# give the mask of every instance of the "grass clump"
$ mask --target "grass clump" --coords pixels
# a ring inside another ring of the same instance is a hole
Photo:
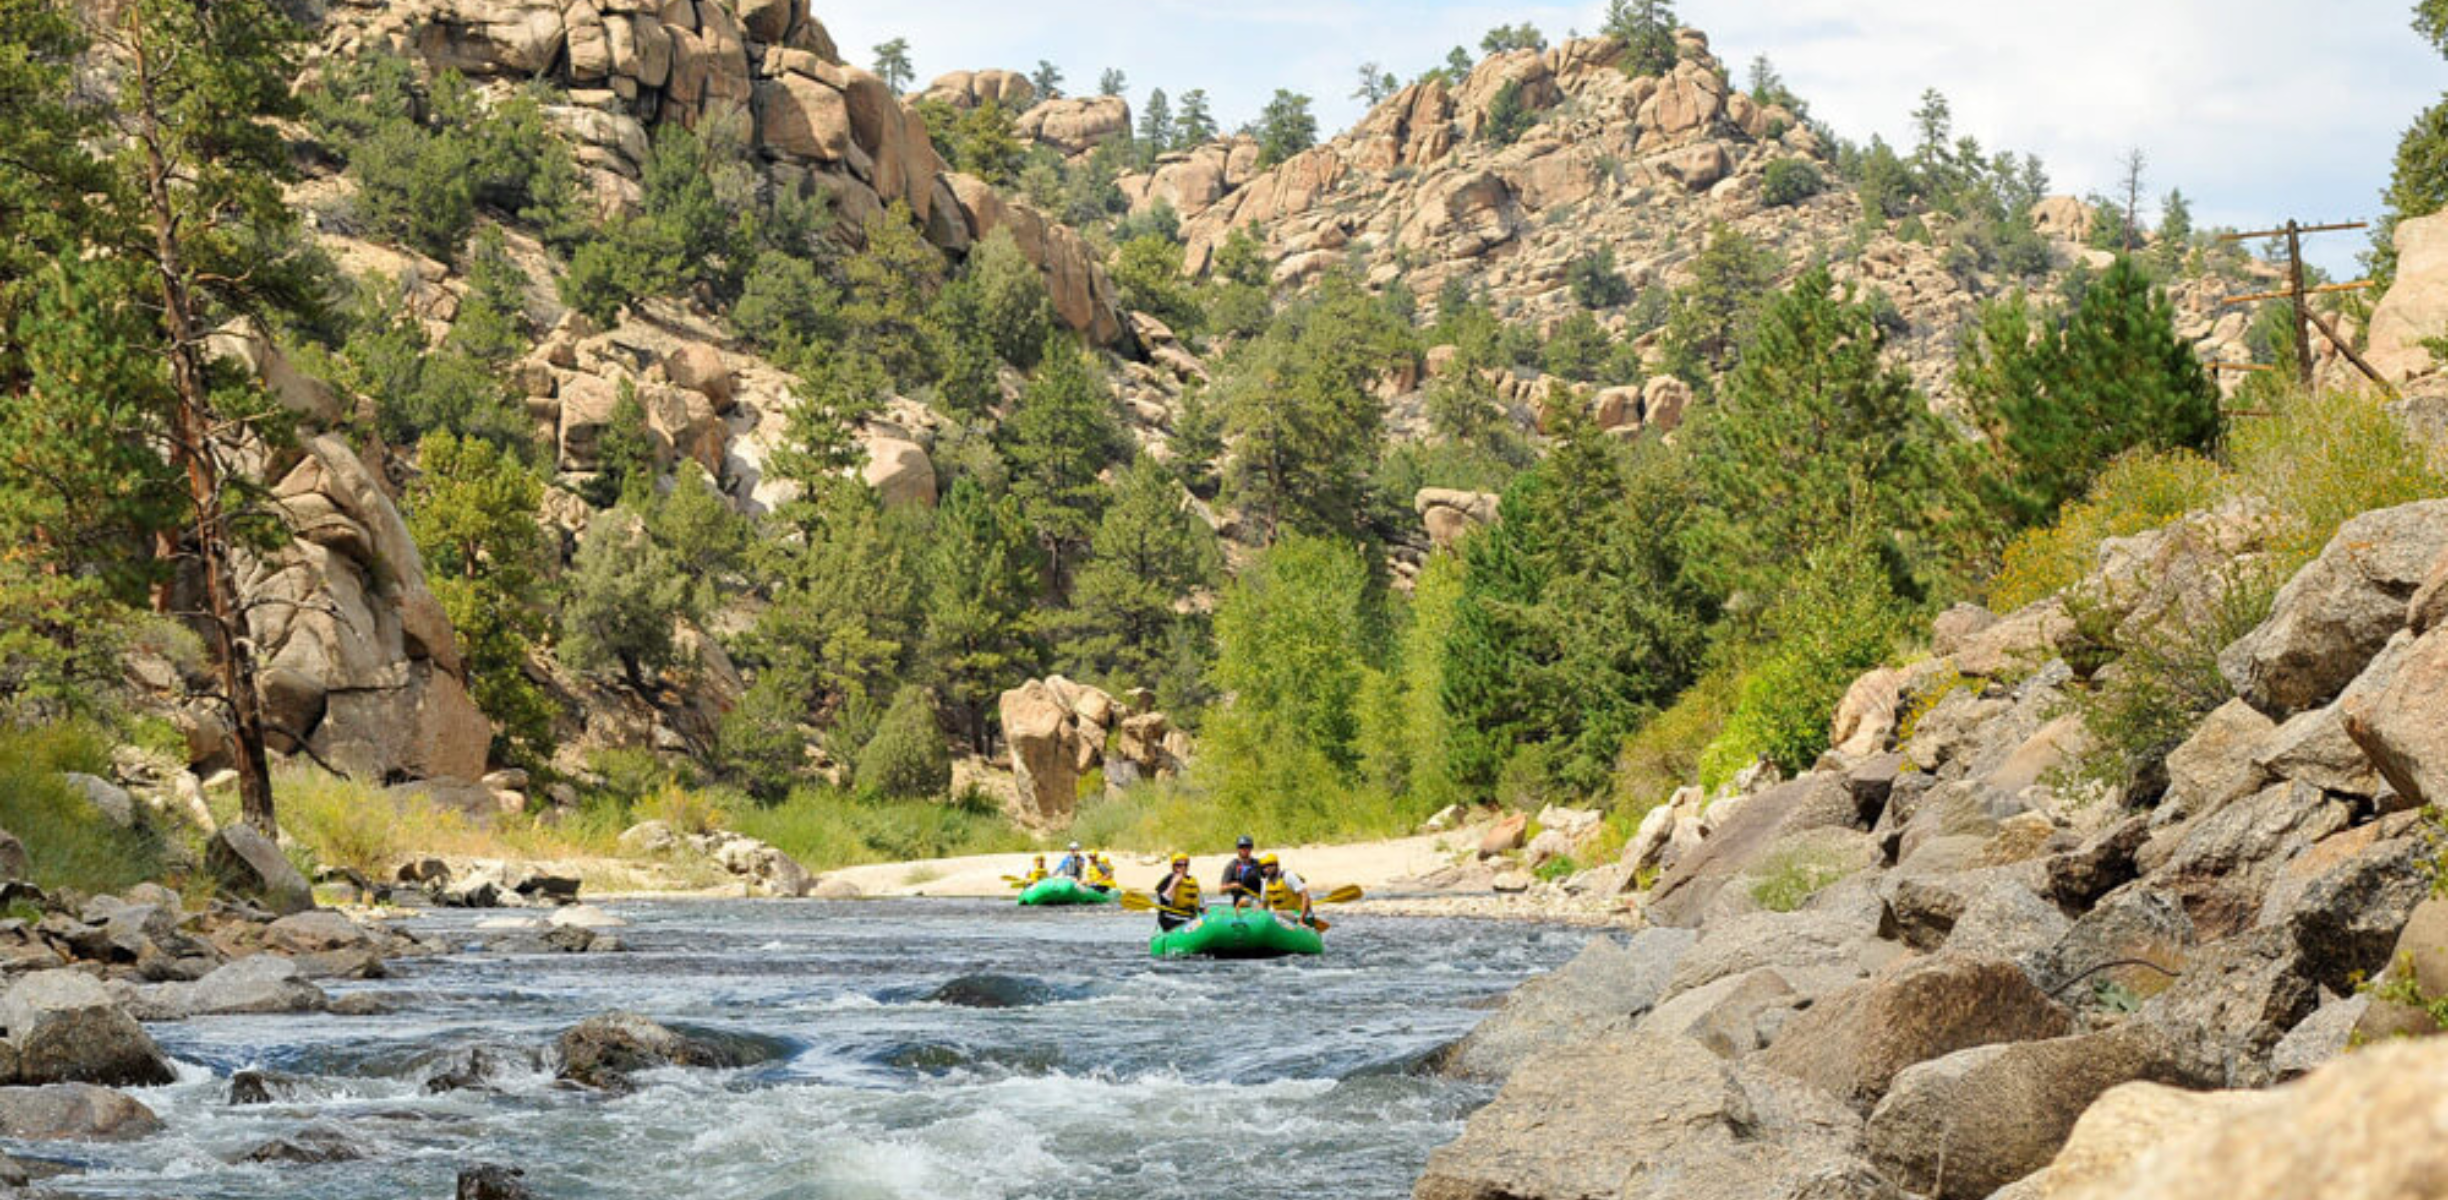
[[[104,818],[83,794],[63,779],[66,772],[108,776],[110,738],[97,726],[74,722],[29,729],[0,726],[0,827],[17,836],[27,852],[31,882],[49,891],[70,890],[91,894],[118,892],[139,883],[165,878],[165,848],[158,834],[117,828]]]
[[[1765,910],[1781,913],[1795,912],[1820,891],[1852,874],[1853,870],[1832,853],[1822,849],[1798,847],[1782,850],[1770,855],[1755,868],[1750,888],[1751,897]]]

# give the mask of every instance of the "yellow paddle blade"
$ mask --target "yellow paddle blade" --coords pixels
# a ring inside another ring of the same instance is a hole
[[[1167,906],[1156,896],[1144,892],[1122,891],[1119,898],[1121,906],[1127,910],[1143,912],[1158,912],[1187,918],[1197,915],[1186,910]]]
[[[1319,904],[1347,903],[1357,901],[1363,898],[1363,889],[1358,885],[1344,885],[1324,894],[1311,897],[1313,902]]]

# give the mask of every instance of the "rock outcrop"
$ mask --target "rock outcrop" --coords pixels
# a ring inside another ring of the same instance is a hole
[[[37,972],[16,981],[0,999],[0,1032],[5,1034],[15,1069],[9,1081],[27,1084],[83,1083],[110,1086],[153,1086],[169,1083],[175,1078],[166,1056],[133,1018],[121,1009],[100,982],[71,969]]]
[[[1109,788],[1144,779],[1170,778],[1181,769],[1191,750],[1186,734],[1170,728],[1162,713],[1141,711],[1099,689],[1053,675],[1004,692],[998,700],[999,717],[1015,787],[1007,801],[1009,817],[1026,828],[1049,831],[1067,826],[1078,809],[1081,779],[1092,770],[1103,769]]]

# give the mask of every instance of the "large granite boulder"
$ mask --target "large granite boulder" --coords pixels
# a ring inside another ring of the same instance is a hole
[[[2220,670],[2237,692],[2267,713],[2281,717],[2321,706],[2336,698],[2393,636],[2406,626],[2409,604],[2448,546],[2448,500],[2433,500],[2364,513],[2343,524],[2321,555],[2282,588],[2265,623],[2220,654]]]
[[[29,1084],[88,1083],[109,1086],[154,1086],[172,1082],[175,1076],[168,1059],[150,1037],[113,999],[105,987],[90,976],[71,970],[41,971],[18,980],[0,1000],[0,1029],[16,1052],[16,1081]]]
[[[1447,1057],[1446,1069],[1455,1075],[1501,1082],[1536,1053],[1558,1045],[1581,1042],[1629,1026],[1659,1000],[1678,961],[1697,938],[1695,932],[1647,928],[1623,943],[1609,937],[1594,938],[1575,959],[1551,972],[1525,982],[1506,997],[1502,1008],[1482,1021]]]
[[[1790,1021],[1760,1058],[1765,1065],[1811,1083],[1866,1110],[1886,1094],[1893,1079],[1907,1068],[1969,1047],[2063,1036],[2072,1030],[2071,1013],[2038,989],[2019,967],[2006,961],[1943,954],[1906,963],[1823,999]]]
[[[148,1107],[121,1092],[86,1083],[63,1083],[29,1087],[0,1087],[0,1138],[22,1141],[125,1141],[146,1137],[164,1128],[162,1122]]]
[[[216,832],[207,844],[206,866],[220,886],[264,905],[276,913],[291,914],[307,911],[315,907],[310,884],[271,840],[245,823],[233,823]]]

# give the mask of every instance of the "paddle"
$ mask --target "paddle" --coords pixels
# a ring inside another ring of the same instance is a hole
[[[1145,912],[1160,912],[1168,915],[1190,919],[1201,915],[1190,911],[1166,905],[1157,897],[1147,893],[1127,890],[1120,893],[1120,905],[1127,910]]]

